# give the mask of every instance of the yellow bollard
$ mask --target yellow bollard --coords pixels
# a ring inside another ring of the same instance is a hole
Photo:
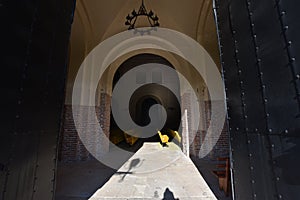
[[[168,143],[169,139],[170,138],[166,135],[162,135],[162,134],[159,130],[158,133],[160,137],[162,143],[164,144]]]
[[[170,129],[168,129],[170,133],[172,136],[173,137],[180,143],[181,141],[181,137],[177,131],[174,131]]]

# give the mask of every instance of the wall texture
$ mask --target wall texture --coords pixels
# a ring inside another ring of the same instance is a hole
[[[60,130],[60,124],[64,99],[64,94],[67,64],[68,46],[75,1],[56,0],[42,1],[30,1],[1,1],[0,5],[1,35],[1,56],[2,78],[1,90],[4,94],[2,97],[0,145],[0,200],[6,200],[23,199],[21,200],[38,199],[49,200],[53,199],[54,193],[58,137]]]
[[[300,104],[300,79],[299,54],[300,40],[297,36],[300,32],[299,14],[300,2],[295,0],[286,1],[276,0],[229,0],[221,1],[215,1],[215,10],[217,22],[223,71],[226,88],[230,134],[234,193],[236,199],[297,199],[300,195],[299,171],[294,169],[300,166],[299,159],[295,160],[300,144],[299,132],[300,128],[299,108]]]
[[[92,155],[90,154],[80,140],[80,139],[76,130],[81,128],[80,125],[76,128],[73,120],[72,105],[65,105],[64,110],[64,114],[62,134],[60,136],[59,160],[63,162],[85,161],[93,159]],[[110,105],[111,97],[105,93],[101,93],[100,98],[100,105],[95,108],[98,119],[100,125],[107,137],[109,137],[110,119]],[[94,148],[98,148],[99,144],[101,146],[99,150],[104,152],[108,151],[109,144],[98,143],[94,142],[97,139],[91,137],[87,140]],[[87,116],[79,116],[85,121],[94,116],[89,116],[89,107],[77,106],[77,109],[83,110],[82,114],[86,112]],[[85,125],[84,127],[89,126]]]
[[[74,122],[72,112],[72,106],[65,104],[63,126],[62,133],[60,139],[59,160],[62,162],[72,162],[85,161],[93,159],[80,140]],[[111,99],[109,95],[103,93],[101,96],[100,105],[96,108],[96,112],[100,125],[103,129],[105,134],[109,137],[110,117],[110,103]],[[214,147],[212,152],[204,159],[214,161],[219,157],[229,157],[229,136],[226,125],[217,143]],[[200,149],[206,135],[206,129],[198,130],[194,138],[191,133],[189,140],[190,146],[190,155],[196,158],[199,154]],[[202,116],[204,119],[206,124],[206,128],[208,127],[210,122],[210,102],[205,101],[205,106],[203,109],[204,112]],[[188,119],[189,127],[191,127],[191,113],[189,105],[188,97],[182,97],[182,108],[187,109],[188,111]],[[93,143],[95,140],[95,138],[90,138],[90,142],[95,146],[101,145],[104,148],[99,148],[103,151],[108,150],[108,144],[101,144]],[[92,116],[81,116],[86,120]],[[90,108],[84,107],[78,108],[86,110]],[[194,130],[189,129],[189,133]]]

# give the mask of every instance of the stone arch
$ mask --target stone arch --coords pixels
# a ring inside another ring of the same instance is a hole
[[[155,54],[149,51],[143,52],[144,53],[139,52],[135,52],[125,56],[119,61],[112,64],[113,65],[118,66],[117,68],[110,66],[104,74],[106,76],[105,81],[106,91],[109,91],[109,93],[106,93],[107,98],[111,99],[111,94],[110,87],[112,91],[114,84],[113,84],[116,75],[121,77],[124,74],[130,69],[142,64],[146,64],[149,62],[164,64],[172,68],[175,68],[168,59],[156,53]],[[157,103],[162,105],[166,107],[170,104],[173,109],[171,112],[167,110],[168,118],[165,129],[173,121],[176,125],[171,125],[173,126],[169,127],[177,130],[180,124],[181,117],[180,112],[180,103],[175,104],[173,100],[169,97],[173,94],[165,88],[156,88],[156,93],[148,94],[147,95],[143,94],[137,94],[133,101],[134,106],[140,106],[141,101],[145,100],[148,98],[154,99]],[[111,114],[104,124],[110,123],[110,134],[112,131],[111,129],[117,129],[116,123],[115,123]],[[158,86],[149,85],[151,86],[146,86],[141,88],[151,91],[150,87],[156,87]],[[173,55],[169,54],[171,58],[173,63],[176,63],[176,60]],[[132,118],[134,118],[140,114],[131,113],[133,114]],[[170,94],[165,97],[161,95],[166,93]],[[107,104],[105,105],[110,111],[110,103],[108,106]],[[176,99],[175,94],[171,97]],[[178,81],[179,86],[179,77],[177,77]],[[174,113],[177,114],[174,118]],[[178,91],[178,95],[180,95],[179,90]],[[99,106],[105,106],[102,104]],[[109,118],[110,122],[107,122]],[[108,85],[107,80],[109,83]],[[137,111],[140,112],[140,110]],[[108,115],[108,113],[105,114]]]

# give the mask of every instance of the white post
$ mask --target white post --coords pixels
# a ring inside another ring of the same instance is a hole
[[[188,158],[189,156],[189,138],[188,123],[187,113],[187,109],[185,109],[183,118],[182,122],[183,120],[183,127],[182,125],[183,135],[182,133],[183,137],[182,145],[183,147],[183,152]]]

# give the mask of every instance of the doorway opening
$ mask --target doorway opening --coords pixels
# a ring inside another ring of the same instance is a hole
[[[179,93],[180,88],[178,88],[178,94],[175,94],[167,88],[161,85],[154,83],[150,84],[142,84],[133,94],[130,99],[129,106],[129,112],[133,121],[137,126],[144,127],[151,123],[151,120],[149,115],[149,111],[151,107],[157,104],[163,106],[167,114],[167,119],[163,129],[157,130],[169,135],[171,141],[174,138],[168,132],[171,130],[178,131],[181,121],[181,117],[180,104],[176,96],[180,96]],[[160,142],[160,138],[157,132],[153,133],[151,137],[143,138],[137,138],[129,135],[118,126],[111,111],[110,114],[110,133],[109,137],[111,142],[119,147],[130,151],[135,152],[142,146],[144,142]],[[113,78],[112,91],[121,77],[130,70],[141,65],[152,63],[159,64],[173,68],[174,68],[166,59],[160,56],[152,54],[139,54],[128,59],[122,63],[115,73]],[[179,85],[179,79],[177,74],[163,75],[159,68],[155,67],[154,68],[151,74],[136,73],[136,80],[142,83],[145,82],[146,77],[157,80],[162,83],[171,79]],[[162,110],[158,110],[154,113],[154,118],[159,119],[162,115]]]

